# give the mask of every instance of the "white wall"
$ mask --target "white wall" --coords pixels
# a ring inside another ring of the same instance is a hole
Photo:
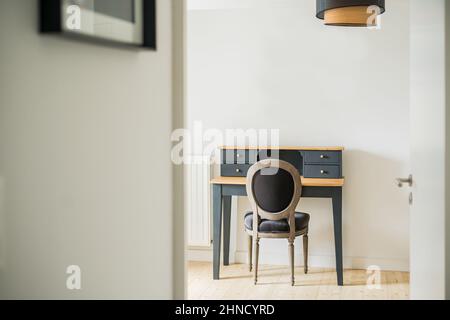
[[[6,252],[0,285],[3,296],[10,298],[170,298],[173,294],[172,271],[172,186],[169,137],[172,129],[172,72],[171,1],[158,1],[158,51],[141,51],[90,44],[38,33],[38,0],[1,0],[0,6],[0,129],[0,199],[6,232]],[[67,265],[76,264],[82,268],[82,291],[72,292],[65,288]]]
[[[399,190],[394,183],[395,178],[409,174],[409,0],[390,1],[388,10],[382,18],[382,29],[375,31],[360,29],[327,27],[315,18],[315,1],[249,1],[233,9],[234,0],[226,7],[223,1],[192,1],[192,10],[188,17],[188,121],[202,120],[205,128],[280,128],[282,145],[342,145],[346,147],[344,155],[344,172],[346,179],[344,194],[344,266],[358,268],[375,263],[385,269],[408,270],[408,203],[406,190]],[[310,253],[312,265],[334,267],[334,247],[332,227],[331,202],[325,199],[302,199],[298,208],[311,213]],[[261,263],[287,263],[287,243],[262,242]],[[244,232],[237,232],[237,261],[245,261],[246,241]],[[246,199],[240,198],[239,203],[238,230],[243,230],[243,212],[250,207]],[[299,262],[301,247],[298,242]],[[214,2],[220,9],[214,10]]]

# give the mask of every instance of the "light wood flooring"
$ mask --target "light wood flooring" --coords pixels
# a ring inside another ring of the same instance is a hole
[[[215,300],[276,300],[280,299],[295,300],[327,300],[331,299],[342,300],[402,300],[409,299],[409,273],[403,272],[381,272],[381,289],[368,289],[367,284],[367,275],[365,270],[344,270],[344,286],[339,288],[336,284],[336,275],[335,270],[312,268],[306,276],[302,267],[297,267],[295,272],[296,276],[296,284],[293,288],[290,284],[290,272],[288,266],[260,266],[258,284],[254,286],[252,274],[248,270],[248,265],[238,264],[221,267],[221,280],[212,280],[212,264],[207,262],[188,262],[188,299],[197,300],[204,300],[208,299]]]

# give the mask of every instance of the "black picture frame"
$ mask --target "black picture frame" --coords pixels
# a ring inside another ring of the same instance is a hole
[[[98,38],[94,36],[77,34],[70,32],[64,32],[62,25],[62,19],[61,12],[62,0],[39,0],[40,2],[39,6],[40,24],[40,32],[46,34],[60,34],[65,36],[108,44],[113,44],[155,50],[157,50],[157,23],[156,4],[157,0],[143,0],[143,40],[141,44],[132,44],[120,42],[120,41]]]

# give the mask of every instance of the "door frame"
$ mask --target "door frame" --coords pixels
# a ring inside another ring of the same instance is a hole
[[[187,9],[187,0],[172,0],[172,63],[173,67],[172,80],[173,85],[172,90],[172,129],[185,128],[186,90],[186,63],[187,55],[186,51]],[[187,298],[187,275],[186,252],[186,244],[185,237],[186,233],[185,216],[185,206],[184,195],[186,188],[184,180],[184,166],[172,163],[172,184],[173,206],[172,210],[173,214],[173,243],[172,247],[173,281],[173,298],[177,300],[183,300]]]

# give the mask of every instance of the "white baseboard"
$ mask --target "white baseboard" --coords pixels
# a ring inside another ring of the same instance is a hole
[[[212,260],[212,250],[209,248],[189,248],[187,252],[187,260],[190,261],[207,262],[211,262]]]
[[[344,256],[344,269],[366,269],[370,266],[378,266],[381,270],[388,271],[409,271],[409,261],[405,259],[371,258],[372,257],[360,257]],[[261,264],[272,265],[288,265],[287,254],[283,254],[274,252],[265,252],[259,259]],[[335,268],[335,256],[325,256],[309,255],[309,267],[326,268]],[[209,247],[204,249],[188,249],[188,261],[199,261],[212,262],[212,251]],[[230,256],[230,262],[241,263],[247,263],[247,251],[237,251],[234,256],[234,260]],[[303,254],[296,254],[295,257],[296,265],[301,266],[303,265]]]

